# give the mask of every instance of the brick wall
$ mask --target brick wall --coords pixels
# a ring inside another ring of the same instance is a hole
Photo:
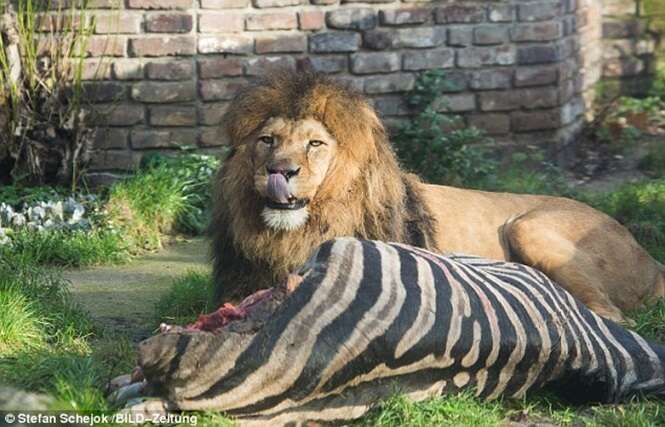
[[[613,34],[611,24],[602,25],[602,0],[506,0],[489,2],[393,0],[293,0],[126,0],[123,4],[111,0],[91,0],[96,18],[96,34],[89,44],[85,70],[90,99],[98,103],[99,129],[90,167],[103,180],[107,171],[117,171],[136,165],[146,152],[175,150],[179,146],[197,146],[206,151],[216,151],[226,143],[218,125],[231,97],[247,80],[274,65],[295,67],[298,60],[306,57],[316,69],[333,74],[367,94],[390,126],[405,118],[408,112],[403,103],[403,92],[410,90],[419,71],[444,68],[456,86],[442,96],[441,110],[463,115],[468,124],[481,128],[504,144],[526,143],[557,147],[568,144],[580,130],[593,95],[593,87],[602,75],[615,74],[614,57],[603,57],[602,31],[608,38]],[[621,76],[627,76],[626,70],[638,71],[638,67],[622,66]]]

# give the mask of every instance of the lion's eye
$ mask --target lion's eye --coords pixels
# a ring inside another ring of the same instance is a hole
[[[259,137],[259,141],[267,145],[273,145],[274,143],[274,137],[268,135],[264,135]]]
[[[318,140],[310,140],[309,143],[309,145],[313,147],[317,147],[326,144],[322,141]]]

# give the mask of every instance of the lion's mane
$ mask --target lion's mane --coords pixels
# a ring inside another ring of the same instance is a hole
[[[324,75],[308,72],[277,71],[240,91],[230,106],[224,118],[224,126],[231,149],[217,176],[212,219],[210,229],[214,274],[218,298],[241,295],[282,279],[306,260],[314,248],[332,237],[349,236],[389,241],[406,242],[432,248],[433,220],[423,206],[416,188],[417,178],[402,171],[390,145],[383,125],[372,108],[364,97]],[[249,138],[267,119],[278,116],[293,119],[313,118],[324,124],[338,142],[339,150],[332,166],[309,206],[310,217],[306,225],[294,231],[276,231],[265,226],[259,216],[264,205],[253,185],[254,168]]]

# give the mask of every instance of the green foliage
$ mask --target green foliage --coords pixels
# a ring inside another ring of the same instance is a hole
[[[210,274],[206,272],[196,271],[191,271],[186,274],[175,279],[172,284],[170,291],[159,300],[156,307],[156,314],[159,322],[163,321],[175,324],[183,324],[188,323],[196,319],[198,315],[210,312],[216,308],[212,305],[214,290],[213,282]]]
[[[630,316],[635,322],[634,330],[639,334],[654,341],[665,344],[665,300],[660,299],[646,309],[637,310],[630,314]]]
[[[653,178],[661,178],[665,177],[665,144],[660,143],[651,148],[645,157],[640,160],[638,167],[644,173]]]
[[[431,70],[420,75],[413,90],[409,93],[406,101],[416,114],[403,126],[398,129],[393,139],[393,143],[400,159],[405,167],[417,173],[429,182],[455,184],[474,182],[482,179],[493,172],[495,163],[487,157],[486,152],[480,144],[486,141],[481,131],[472,127],[466,127],[460,117],[445,114],[446,106],[445,98],[442,94],[451,87],[451,83],[445,78],[445,73],[441,70]]]

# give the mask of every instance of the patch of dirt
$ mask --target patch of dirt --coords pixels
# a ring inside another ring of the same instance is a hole
[[[70,289],[73,297],[91,316],[99,325],[126,335],[136,342],[146,338],[153,334],[159,326],[155,321],[154,308],[159,298],[167,292],[174,278],[191,270],[207,270],[211,267],[207,257],[208,251],[207,241],[203,239],[195,239],[173,244],[159,251],[134,260],[128,264],[117,266],[106,266],[64,271],[64,275],[71,283]]]

